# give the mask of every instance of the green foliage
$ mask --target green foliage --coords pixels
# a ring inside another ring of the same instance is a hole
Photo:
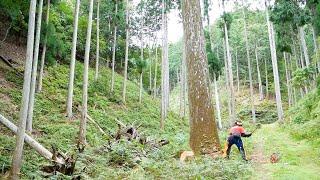
[[[300,88],[305,86],[309,86],[314,75],[316,70],[313,66],[306,68],[302,68],[298,69],[293,73],[292,84],[296,87],[300,87]]]

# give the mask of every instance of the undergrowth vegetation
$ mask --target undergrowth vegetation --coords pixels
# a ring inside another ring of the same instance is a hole
[[[90,69],[89,76],[89,116],[96,121],[99,125],[108,135],[104,135],[98,130],[96,125],[88,121],[87,134],[88,145],[84,153],[78,155],[76,146],[77,142],[82,92],[82,77],[83,65],[79,63],[76,67],[74,98],[74,119],[70,121],[66,118],[65,108],[68,80],[68,67],[64,65],[49,67],[44,82],[43,91],[36,97],[34,119],[34,137],[47,148],[55,147],[71,156],[77,157],[76,170],[75,175],[90,179],[117,178],[139,179],[144,178],[152,179],[165,178],[214,178],[229,179],[236,176],[249,177],[252,170],[251,165],[243,162],[233,156],[233,160],[215,159],[208,157],[200,157],[185,163],[179,163],[179,153],[183,150],[189,150],[188,143],[189,128],[187,119],[180,119],[177,114],[170,112],[165,124],[165,131],[155,130],[159,128],[160,112],[158,99],[153,99],[144,91],[142,104],[138,101],[139,88],[134,82],[129,82],[127,90],[127,101],[125,105],[121,100],[121,90],[123,79],[120,75],[116,75],[115,92],[110,92],[111,71],[101,68],[101,75],[98,81],[94,83],[94,71]],[[17,124],[20,106],[22,85],[21,78],[11,71],[7,71],[5,77],[7,86],[0,86],[0,97],[1,113],[10,120]],[[113,151],[108,151],[106,147],[109,141],[118,129],[117,120],[127,124],[132,124],[138,127],[138,131],[150,140],[157,141],[163,139],[169,140],[169,144],[159,148],[148,145],[143,145],[136,141],[127,141],[123,140],[111,147]],[[24,179],[40,178],[45,175],[40,169],[45,165],[49,165],[48,161],[41,157],[26,144],[24,155],[24,161],[22,172]],[[14,149],[15,139],[13,134],[3,126],[0,126],[0,174],[5,174],[10,167],[12,153]],[[50,177],[55,178],[73,178],[58,174]]]

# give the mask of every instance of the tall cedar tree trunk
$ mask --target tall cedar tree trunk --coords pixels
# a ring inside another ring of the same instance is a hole
[[[161,91],[161,115],[160,128],[163,129],[164,127],[164,122],[167,116],[169,105],[169,70],[168,51],[168,33],[167,14],[166,9],[167,5],[165,0],[162,0],[163,9],[162,10],[162,16],[163,36],[162,55],[162,62]]]
[[[230,50],[229,42],[228,31],[227,27],[226,22],[224,22],[225,40],[226,47],[227,59],[228,63],[227,64],[229,84],[230,101],[231,111],[231,117],[230,121],[234,122],[236,120],[235,103],[234,89],[233,78],[232,61]]]
[[[115,73],[115,64],[116,52],[117,36],[117,25],[115,21],[114,24],[115,22],[114,28],[114,32],[113,36],[114,34],[113,40],[112,61],[112,71],[111,86],[111,90],[113,93],[114,89],[114,83],[115,79],[114,81]],[[117,15],[118,11],[118,4],[116,0],[115,9],[115,15]]]
[[[267,60],[266,57],[264,61],[265,65],[265,80],[266,86],[265,84],[266,92],[266,98],[269,98],[269,86],[268,75],[268,71]]]
[[[124,75],[123,90],[122,95],[123,101],[125,104],[126,100],[126,89],[128,74],[128,61],[129,45],[129,37],[130,39],[129,34],[129,0],[126,0],[126,38],[125,55],[125,60]]]
[[[95,72],[95,81],[97,81],[99,74],[99,50],[100,46],[99,41],[99,37],[100,31],[99,27],[100,15],[99,17],[100,9],[100,0],[97,0],[97,12],[96,27],[97,25],[96,30],[97,30],[96,35],[96,57]]]
[[[305,39],[305,34],[304,29],[303,27],[299,27],[299,29],[300,41],[302,46],[304,57],[306,63],[306,67],[309,67],[310,63],[309,54],[308,56],[308,51]]]
[[[228,64],[226,50],[225,39],[223,42],[224,57],[225,69],[224,67],[225,79],[225,87],[227,94],[226,92],[228,99],[228,106],[229,124],[232,125],[233,123],[231,116],[232,117],[231,99],[229,91],[230,91],[229,86],[229,81],[228,68]]]
[[[201,16],[200,0],[184,0],[182,3],[182,12],[184,32],[185,36],[187,68],[188,72],[188,89],[190,120],[190,144],[191,148],[195,154],[209,153],[218,152],[220,149],[219,137],[218,136],[216,124],[214,120],[214,114],[213,105],[211,101],[211,97],[209,85],[209,77],[207,60],[205,48],[205,42]]]
[[[143,69],[140,74],[140,86],[139,99],[139,103],[143,102],[142,101],[142,97],[143,83]],[[141,35],[141,40],[140,38],[141,42],[141,46],[140,49],[141,53],[140,56],[142,62],[144,60],[144,56],[143,41],[143,37],[142,32],[143,34],[142,30],[143,28],[143,24],[142,22]]]
[[[149,70],[149,89],[151,95],[152,93],[152,66],[153,62],[151,61],[153,61],[151,57],[151,52],[152,46],[149,38],[149,45],[150,45],[148,49],[148,57],[150,61]]]
[[[258,52],[258,48],[256,45],[255,49],[256,63],[258,77],[259,93],[259,100],[263,100],[264,96],[263,92],[262,83],[260,71],[259,62]]]
[[[73,115],[72,114],[73,98],[74,80],[76,55],[77,41],[78,23],[79,12],[80,4],[80,0],[76,0],[76,5],[74,11],[73,33],[72,43],[71,58],[70,64],[69,81],[68,88],[67,107],[67,115],[69,119],[71,119]]]
[[[38,83],[37,92],[41,92],[42,88],[43,75],[45,60],[46,53],[47,47],[47,31],[45,34],[44,44],[43,45],[43,49],[41,59],[41,61],[39,75],[39,79]],[[47,6],[46,21],[46,25],[47,27],[49,22],[50,6],[50,0],[47,1]]]
[[[33,61],[32,70],[30,91],[29,104],[27,120],[26,126],[26,130],[30,132],[32,132],[33,111],[34,107],[35,96],[36,80],[37,72],[38,60],[39,50],[40,38],[41,28],[42,14],[43,4],[43,0],[41,0],[39,1],[38,10],[37,24],[36,31],[36,37],[33,57]]]
[[[139,103],[143,102],[142,101],[142,97],[143,85],[143,72],[141,72],[140,75],[140,85],[139,98]]]
[[[246,47],[247,58],[248,68],[249,75],[250,93],[251,108],[252,114],[252,120],[255,124],[256,120],[256,117],[254,101],[254,93],[253,89],[252,74],[251,62],[249,48],[249,44],[247,28],[246,17],[245,10],[244,1],[242,0],[243,8],[242,14],[243,12],[244,28],[245,39]]]
[[[319,74],[320,70],[320,65],[318,51],[318,47],[317,38],[314,27],[313,25],[311,29],[312,31],[313,42],[314,48],[314,52],[316,56],[316,63],[317,71]]]
[[[36,0],[31,0],[30,3],[29,15],[28,30],[27,48],[24,74],[24,78],[22,98],[20,113],[19,122],[16,138],[16,144],[15,149],[13,154],[11,170],[11,179],[19,179],[20,170],[22,162],[22,157],[25,135],[25,131],[28,111],[28,107],[30,92],[31,75],[32,67],[33,54],[34,42],[35,20],[36,6]]]
[[[284,52],[283,54],[285,63],[285,67],[286,79],[287,92],[288,102],[289,107],[293,106],[292,105],[291,92],[291,88],[290,79],[288,67],[288,60],[286,55],[288,55]]]
[[[157,73],[158,63],[158,47],[156,43],[156,48],[155,52],[156,50],[155,54],[156,52],[155,57],[155,68],[154,81],[153,98],[156,98],[157,96],[157,75],[158,71]]]
[[[186,113],[185,114],[186,110],[186,67],[185,60],[186,62],[185,55],[186,55],[185,50],[185,36],[183,36],[183,46],[182,53],[183,53],[181,61],[181,71],[180,76],[181,74],[180,80],[181,78],[180,87],[181,98],[180,111],[180,117],[185,117]]]
[[[219,88],[217,82],[215,72],[214,74],[214,85],[215,97],[215,101],[217,113],[218,122],[218,126],[220,130],[224,127],[222,127],[221,112],[220,101],[219,94],[219,90],[218,92]]]
[[[280,87],[279,76],[278,72],[277,57],[276,52],[275,37],[273,25],[270,21],[269,18],[268,8],[266,5],[266,17],[268,28],[269,39],[271,55],[273,71],[274,78],[274,82],[276,98],[277,110],[278,116],[278,120],[281,122],[283,122],[283,112],[281,96]]]
[[[239,68],[238,55],[237,48],[236,50],[236,55],[235,53],[236,61],[236,66],[237,80],[237,92],[241,91],[240,90],[240,85],[239,72]]]
[[[85,55],[84,64],[83,83],[82,105],[82,115],[80,123],[79,142],[79,148],[82,149],[86,146],[86,130],[87,116],[88,106],[87,108],[88,96],[88,76],[89,64],[90,52],[91,38],[92,26],[93,6],[93,0],[90,0],[89,12],[88,21],[88,25],[86,37]]]

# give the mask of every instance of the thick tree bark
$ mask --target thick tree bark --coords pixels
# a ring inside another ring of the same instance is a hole
[[[165,0],[162,0],[163,7],[162,12],[163,37],[162,54],[162,63],[161,90],[161,115],[160,128],[163,129],[164,127],[164,122],[167,116],[169,105],[169,70],[168,51],[168,25],[167,23],[168,19],[166,9],[167,5]]]
[[[48,160],[53,160],[52,153],[44,147],[38,142],[27,134],[25,134],[24,141],[28,144],[42,156]],[[17,134],[18,128],[17,126],[16,126],[10,121],[0,114],[0,123],[1,123],[16,134]],[[61,164],[65,164],[64,159],[59,158],[55,160],[59,163]]]
[[[259,99],[262,100],[263,100],[264,97],[263,90],[261,77],[259,64],[258,49],[257,45],[255,48],[256,64],[258,77],[259,93]]]
[[[34,41],[35,22],[36,4],[36,0],[31,0],[30,3],[29,15],[28,30],[27,48],[24,75],[24,79],[22,95],[22,99],[20,113],[19,123],[17,131],[16,140],[16,144],[15,149],[13,154],[11,172],[11,179],[19,179],[20,170],[22,162],[23,146],[24,146],[25,132],[27,118],[28,112],[28,107],[30,92],[31,75],[33,55]]]
[[[129,2],[130,1],[126,0],[126,39],[125,56],[125,60],[124,75],[123,90],[122,94],[122,98],[124,103],[126,102],[126,88],[128,76],[128,61],[129,45],[129,37],[130,39],[129,34]]]
[[[82,149],[86,146],[86,132],[87,116],[88,106],[87,108],[88,98],[88,78],[89,64],[90,52],[91,38],[92,26],[93,6],[93,0],[90,0],[89,11],[88,21],[88,25],[86,37],[85,55],[84,64],[83,83],[82,105],[82,115],[80,123],[79,140],[79,148]]]
[[[218,85],[216,81],[216,76],[214,72],[214,85],[215,99],[215,103],[217,112],[218,126],[220,130],[224,127],[222,127],[221,110],[220,101],[219,90],[218,92],[219,88]]]
[[[77,40],[78,25],[78,21],[80,5],[80,0],[76,0],[76,5],[74,11],[73,33],[72,43],[71,58],[70,64],[69,81],[68,88],[67,107],[67,115],[69,119],[71,119],[73,115],[72,114],[73,98],[74,76],[76,56]]]
[[[27,118],[26,129],[27,131],[32,132],[33,111],[34,107],[35,95],[36,84],[37,70],[38,62],[39,48],[40,40],[41,26],[42,16],[43,0],[41,0],[39,1],[38,10],[37,24],[36,31],[36,37],[35,41],[32,68],[31,82],[30,91],[28,114]]]
[[[251,66],[251,62],[249,49],[248,34],[247,30],[246,15],[244,9],[243,9],[242,14],[243,12],[244,28],[245,39],[246,47],[247,58],[248,66],[249,77],[250,91],[250,96],[251,106],[252,116],[252,120],[255,124],[256,120],[255,108],[254,101],[254,97],[253,87]],[[244,1],[242,0],[243,7],[244,7]]]
[[[280,90],[280,86],[278,70],[277,59],[276,51],[275,38],[274,30],[273,25],[270,21],[269,18],[268,9],[266,6],[266,17],[268,28],[269,39],[271,55],[273,71],[274,78],[274,82],[276,98],[277,110],[278,116],[278,120],[281,122],[283,122],[283,112],[281,96]]]
[[[99,59],[100,53],[99,55],[100,50],[99,37],[100,31],[99,27],[100,15],[99,17],[100,9],[100,0],[97,0],[97,15],[96,24],[97,28],[96,37],[97,44],[95,45],[97,45],[96,50],[96,57],[95,72],[95,81],[97,81],[99,74]]]
[[[115,23],[114,30],[113,45],[112,60],[112,71],[111,86],[111,92],[115,91],[114,90],[114,85],[115,69],[115,64],[116,52],[117,36],[117,26]],[[118,4],[116,0],[115,9],[115,14],[119,13],[118,12]]]
[[[185,38],[188,76],[188,93],[189,101],[190,123],[190,146],[195,154],[219,152],[220,148],[219,138],[218,136],[216,124],[214,120],[214,113],[209,85],[209,77],[207,60],[205,48],[205,43],[201,18],[200,0],[184,0],[182,3],[182,13]]]
[[[41,59],[41,61],[39,75],[39,79],[38,83],[37,92],[41,92],[42,88],[43,75],[45,60],[46,53],[47,47],[47,31],[45,37],[44,42],[42,54]],[[49,22],[50,6],[50,0],[47,1],[47,6],[46,21],[46,25],[47,27]]]

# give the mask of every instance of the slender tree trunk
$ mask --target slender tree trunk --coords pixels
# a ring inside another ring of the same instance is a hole
[[[269,87],[268,76],[268,72],[267,59],[265,59],[264,63],[265,61],[265,76],[266,90],[266,98],[269,98]]]
[[[257,71],[258,77],[259,93],[259,99],[262,100],[263,100],[264,96],[263,92],[262,83],[260,71],[259,62],[258,52],[258,48],[256,45],[255,52],[256,59]]]
[[[84,64],[83,83],[82,105],[82,117],[80,123],[79,143],[80,150],[81,149],[83,149],[86,145],[86,130],[87,116],[88,106],[87,108],[88,96],[88,76],[89,64],[90,52],[91,38],[92,26],[93,6],[93,0],[90,0],[89,12],[88,21],[88,25],[86,37],[85,55]]]
[[[100,31],[99,27],[100,15],[99,17],[100,9],[100,2],[101,1],[97,0],[97,15],[96,24],[97,22],[96,27],[97,25],[96,29],[97,27],[96,38],[97,38],[96,42],[97,40],[96,44],[97,42],[96,46],[97,44],[96,51],[96,57],[95,72],[95,81],[99,80],[98,79],[99,73],[99,49],[100,51],[99,47],[100,49],[99,45],[100,47],[99,41],[99,37]]]
[[[314,47],[314,52],[316,56],[316,63],[317,71],[319,74],[320,70],[320,65],[318,51],[318,47],[317,38],[314,27],[313,25],[311,29],[312,30],[312,34]]]
[[[155,67],[154,82],[154,90],[153,97],[156,98],[157,96],[157,75],[158,71],[157,73],[158,65],[158,46],[156,46],[156,48],[155,52],[156,50],[155,54],[156,52],[155,59]]]
[[[237,92],[241,91],[240,90],[240,85],[239,72],[239,68],[238,55],[237,48],[236,50],[236,56],[235,54],[236,60],[236,66],[237,80]]]
[[[220,149],[219,137],[218,136],[216,124],[214,120],[214,114],[209,85],[208,67],[204,39],[201,17],[200,0],[184,0],[182,3],[182,11],[184,31],[185,36],[188,78],[188,87],[190,119],[190,144],[191,148],[195,154],[209,153],[218,152]]]
[[[39,48],[40,40],[41,26],[42,16],[43,0],[41,0],[39,1],[38,10],[37,26],[36,31],[36,36],[33,58],[33,62],[31,80],[29,103],[28,113],[26,126],[26,130],[30,132],[32,132],[32,127],[33,115],[35,96],[36,81],[37,71],[38,62]]]
[[[152,47],[150,42],[149,43],[150,45],[148,49],[148,54],[150,62],[149,69],[149,85],[150,95],[152,92],[152,64],[153,64],[151,56],[151,49]],[[148,40],[150,41],[150,39]]]
[[[72,116],[73,93],[74,79],[76,55],[77,38],[78,26],[78,21],[80,5],[80,0],[76,0],[76,5],[74,11],[73,33],[72,44],[71,58],[70,65],[69,81],[68,88],[67,107],[67,115],[69,119],[71,119],[73,115]]]
[[[166,6],[166,1],[162,0],[163,7],[162,11],[163,35],[163,40],[162,59],[162,72],[161,95],[161,115],[160,128],[163,129],[164,127],[164,122],[167,116],[167,114],[169,106],[168,107],[169,99],[169,71],[168,52],[168,38],[167,40],[168,33],[167,14],[166,10],[167,4]]]
[[[230,94],[229,90],[230,92],[229,86],[228,65],[226,49],[225,39],[223,42],[224,44],[223,43],[224,50],[223,48],[224,52],[224,61],[225,65],[224,69],[225,77],[225,87],[228,100],[227,98],[228,107],[229,123],[231,126],[233,123],[232,118],[232,114],[231,99]]]
[[[142,101],[142,97],[143,85],[143,72],[141,72],[140,75],[140,86],[139,99],[139,103],[143,102]]]
[[[30,3],[29,15],[28,30],[27,48],[25,65],[24,78],[22,98],[20,113],[19,122],[16,138],[16,145],[13,154],[11,172],[11,179],[19,179],[20,170],[22,162],[22,157],[25,135],[25,131],[28,111],[28,107],[30,92],[31,75],[32,67],[33,54],[34,42],[35,20],[36,6],[36,0],[31,0]]]
[[[305,34],[304,29],[303,27],[299,27],[299,31],[300,39],[303,50],[303,52],[306,64],[306,67],[309,67],[310,63],[308,52],[308,51],[305,39]]]
[[[285,52],[283,53],[285,64],[286,80],[287,90],[288,104],[290,108],[292,106],[291,91],[290,79],[289,75],[288,66],[288,62],[287,57]]]
[[[117,36],[117,26],[115,23],[114,30],[113,45],[112,60],[112,71],[111,86],[111,92],[115,91],[114,90],[114,83],[115,79],[114,81],[115,73],[115,64],[116,52]],[[115,9],[115,14],[119,13],[118,12],[118,4],[116,0]]]
[[[283,111],[281,98],[280,87],[278,69],[276,52],[275,37],[273,25],[270,21],[269,18],[268,9],[266,6],[266,19],[267,21],[269,38],[271,55],[273,71],[275,88],[276,100],[277,107],[278,119],[281,122],[283,122]]]
[[[235,102],[234,89],[233,78],[232,61],[229,44],[228,30],[226,24],[227,23],[224,23],[225,37],[226,50],[227,56],[227,61],[228,61],[227,65],[229,80],[229,89],[230,97],[231,113],[231,117],[230,121],[234,122],[236,118],[235,107]]]
[[[42,88],[43,75],[45,59],[47,46],[46,47],[47,41],[47,34],[48,36],[47,31],[45,37],[44,42],[42,54],[41,59],[41,61],[39,75],[39,79],[38,83],[37,92],[41,92]],[[46,22],[46,26],[48,26],[49,20],[50,4],[50,0],[47,1],[47,5]]]
[[[122,96],[124,104],[126,101],[126,85],[128,77],[128,63],[129,47],[129,37],[130,39],[129,34],[129,0],[126,0],[126,26],[127,24],[126,31],[126,41],[125,60],[124,77],[123,88],[123,92]]]
[[[218,126],[221,131],[222,128],[221,112],[219,93],[218,90],[219,89],[218,85],[216,81],[216,76],[214,72],[214,84],[215,98],[216,106],[217,114],[218,122]]]
[[[250,92],[251,109],[252,113],[252,120],[255,124],[256,120],[255,108],[254,101],[254,97],[252,78],[251,66],[251,62],[249,48],[248,35],[247,30],[246,15],[244,9],[243,10],[242,14],[243,12],[244,26],[245,36],[246,50],[247,56],[248,68],[249,74]],[[244,1],[242,0],[243,8],[244,6]]]

